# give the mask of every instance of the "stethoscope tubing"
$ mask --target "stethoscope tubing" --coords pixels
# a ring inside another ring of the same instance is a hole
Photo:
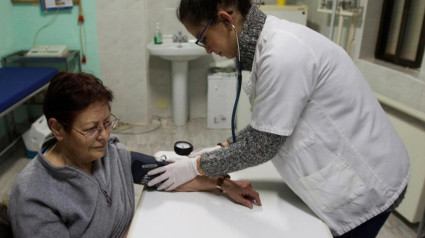
[[[234,25],[232,24],[233,29],[235,33],[237,45],[237,89],[237,93],[234,104],[232,113],[231,124],[232,135],[233,143],[236,143],[235,122],[235,117],[237,109],[237,107],[240,95],[242,82],[242,64],[240,56],[240,50],[238,36],[237,31]]]
[[[233,109],[232,114],[231,124],[232,134],[233,143],[237,142],[236,141],[235,126],[235,118],[236,112],[241,90],[242,78],[241,67],[241,63],[239,60],[238,64],[237,81],[237,93]]]

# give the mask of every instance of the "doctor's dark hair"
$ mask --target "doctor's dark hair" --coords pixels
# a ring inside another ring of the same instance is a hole
[[[43,112],[47,119],[54,118],[60,122],[69,133],[76,117],[79,113],[88,107],[93,103],[98,102],[103,102],[107,103],[110,109],[110,103],[113,99],[113,92],[102,84],[101,80],[90,74],[81,72],[77,73],[67,72],[60,72],[54,76],[49,85],[45,98],[43,106]]]
[[[217,12],[219,8],[224,8],[234,6],[241,14],[244,18],[248,14],[250,9],[252,5],[252,0],[181,0],[179,6],[177,10],[177,17],[180,22],[195,25],[201,24],[202,21],[208,21],[212,18],[215,23],[217,19]]]

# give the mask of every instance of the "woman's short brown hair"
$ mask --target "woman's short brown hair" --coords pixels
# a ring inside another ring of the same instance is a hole
[[[101,80],[90,74],[81,72],[76,73],[68,72],[60,72],[53,77],[48,88],[43,107],[43,112],[47,119],[54,118],[64,125],[65,129],[71,129],[66,125],[72,125],[78,113],[85,109],[93,103],[98,101],[108,103],[109,108],[113,99],[113,95],[112,91],[103,85]]]

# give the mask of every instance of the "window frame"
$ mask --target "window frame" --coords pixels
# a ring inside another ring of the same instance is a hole
[[[422,62],[425,46],[425,13],[422,21],[421,32],[419,38],[418,46],[417,47],[415,60],[401,58],[401,51],[404,45],[405,35],[407,28],[409,9],[412,5],[410,0],[405,0],[403,10],[397,43],[396,50],[395,54],[390,54],[386,53],[386,49],[391,25],[394,6],[394,0],[384,0],[382,9],[381,18],[378,35],[375,52],[375,58],[390,62],[395,64],[412,68],[420,68]]]

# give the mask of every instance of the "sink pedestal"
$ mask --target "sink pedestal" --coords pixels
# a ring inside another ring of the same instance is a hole
[[[171,39],[162,39],[164,40],[163,44],[157,45],[151,42],[147,45],[150,55],[157,56],[163,59],[171,61],[172,72],[172,111],[174,124],[177,126],[185,125],[188,119],[189,110],[188,95],[188,62],[207,54],[204,48],[197,46],[193,40],[186,43],[175,43],[171,42]]]
[[[188,103],[188,61],[171,61],[172,73],[172,105],[173,121],[176,126],[180,126],[185,125],[188,119],[189,104]]]

